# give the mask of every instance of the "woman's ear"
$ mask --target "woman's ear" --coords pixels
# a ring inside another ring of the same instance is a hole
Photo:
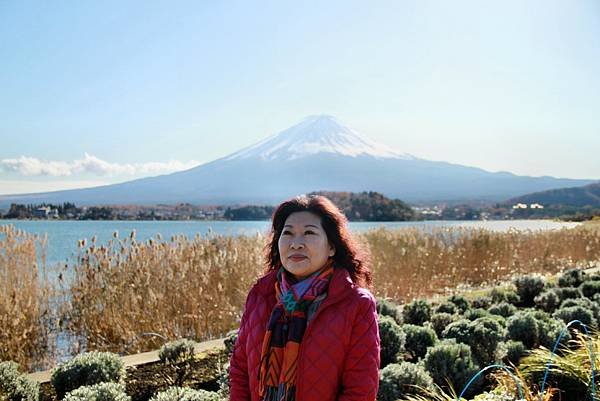
[[[335,254],[335,248],[334,246],[330,244],[329,247],[329,257],[333,257]]]

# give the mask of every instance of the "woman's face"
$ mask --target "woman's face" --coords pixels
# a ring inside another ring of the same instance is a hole
[[[324,266],[330,256],[333,256],[335,252],[334,248],[330,245],[326,234],[321,224],[320,217],[311,212],[305,211],[291,213],[286,220],[280,237],[278,241],[278,248],[281,262],[285,269],[299,279],[304,278],[318,270]]]

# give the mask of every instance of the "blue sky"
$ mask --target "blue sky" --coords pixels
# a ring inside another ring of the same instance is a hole
[[[425,1],[364,1],[299,2],[167,1],[0,2],[0,193],[29,192],[111,183],[178,170],[221,157],[282,130],[313,114],[330,114],[374,140],[419,157],[526,175],[600,179],[600,118],[600,1]]]

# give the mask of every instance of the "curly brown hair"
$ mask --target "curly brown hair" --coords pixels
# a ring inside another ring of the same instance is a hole
[[[272,216],[272,224],[265,247],[265,273],[270,271],[279,269],[282,265],[280,259],[278,244],[286,219],[293,213],[303,211],[308,211],[320,217],[322,226],[330,243],[335,247],[335,253],[333,257],[334,267],[340,267],[348,270],[353,282],[361,287],[372,289],[372,277],[370,255],[367,249],[357,242],[348,229],[346,217],[332,201],[322,195],[301,195],[281,203],[275,210]]]

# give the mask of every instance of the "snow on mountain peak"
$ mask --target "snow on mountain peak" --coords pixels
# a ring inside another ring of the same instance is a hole
[[[332,116],[326,115],[314,115],[307,117],[297,124],[279,133],[232,154],[224,159],[227,160],[253,158],[259,158],[265,160],[292,160],[320,153],[330,153],[355,157],[361,155],[368,155],[379,158],[390,158],[413,159],[412,155],[397,152],[385,145],[377,143],[353,130]]]

